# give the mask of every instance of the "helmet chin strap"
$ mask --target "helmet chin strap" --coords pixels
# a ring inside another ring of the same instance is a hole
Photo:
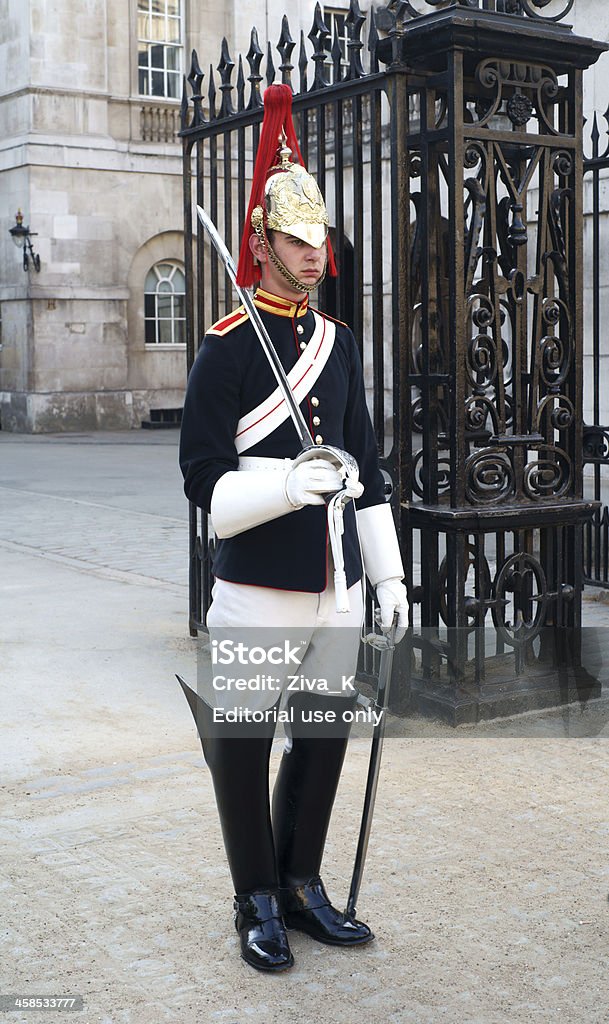
[[[265,231],[263,222],[257,220],[253,225],[256,234],[263,245],[268,255],[269,259],[284,278],[291,286],[297,290],[310,294],[316,290],[326,277],[328,263],[327,256],[322,274],[317,281],[312,284],[306,284],[298,280],[285,266],[273,249],[269,241]]]

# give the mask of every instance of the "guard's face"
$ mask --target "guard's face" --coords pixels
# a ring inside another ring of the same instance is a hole
[[[274,251],[289,272],[300,281],[308,286],[314,285],[323,275],[327,257],[327,245],[326,241],[320,248],[315,248],[298,237],[275,230],[272,237],[272,243]]]

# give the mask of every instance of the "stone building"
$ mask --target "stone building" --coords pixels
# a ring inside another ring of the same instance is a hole
[[[181,408],[185,381],[181,149],[177,137],[183,72],[195,47],[204,68],[218,62],[222,37],[228,38],[232,54],[247,52],[252,24],[258,28],[261,45],[278,40],[285,5],[273,0],[217,3],[213,0],[52,0],[0,0],[0,139],[0,315],[0,426],[5,430],[37,432],[137,427],[153,413]],[[576,0],[574,12],[575,31],[609,39],[609,12],[603,0]],[[27,271],[9,233],[19,209],[33,234],[31,241],[41,263],[38,273],[30,259]],[[293,37],[301,27],[307,32],[313,20],[315,0],[296,0],[288,10]],[[589,74],[587,108],[607,106],[602,63]],[[325,20],[343,34],[347,1],[323,7]]]
[[[1,316],[0,413],[2,429],[17,431],[82,430],[139,426],[155,410],[180,408],[186,379],[183,334],[183,269],[181,149],[177,137],[183,72],[194,46],[204,59],[217,61],[223,35],[247,50],[250,25],[256,22],[265,36],[268,2],[218,3],[211,0],[11,0],[0,0],[0,117],[1,121],[0,204],[0,310]],[[38,273],[30,260],[27,273],[9,232],[20,209],[41,264]],[[291,5],[296,20],[301,7],[312,13],[313,3]]]

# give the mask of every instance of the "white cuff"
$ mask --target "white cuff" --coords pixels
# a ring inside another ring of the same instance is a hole
[[[219,539],[226,539],[294,511],[296,507],[287,500],[285,489],[287,471],[261,470],[250,470],[246,472],[230,471],[224,474],[216,483],[212,495],[210,512],[214,531]]]
[[[392,578],[400,580],[405,576],[392,512],[389,502],[356,511],[358,530],[365,572],[373,586],[381,581]]]

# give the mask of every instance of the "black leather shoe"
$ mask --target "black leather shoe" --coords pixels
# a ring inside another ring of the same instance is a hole
[[[302,885],[289,888],[280,888],[280,894],[284,919],[287,928],[303,931],[318,941],[330,945],[351,946],[362,945],[372,940],[375,936],[367,925],[349,917],[332,906],[320,878],[317,877]]]
[[[290,968],[294,963],[280,910],[276,893],[268,890],[236,895],[234,906],[236,911],[235,926],[240,936],[241,956],[249,964],[256,969],[266,971],[280,971]]]

